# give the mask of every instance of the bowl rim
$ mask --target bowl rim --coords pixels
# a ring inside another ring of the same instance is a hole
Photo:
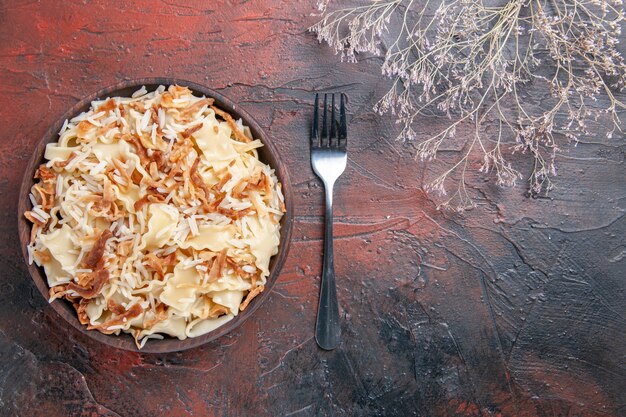
[[[93,339],[115,348],[142,353],[160,353],[177,352],[197,347],[215,340],[237,328],[251,316],[270,295],[288,255],[293,225],[293,216],[292,189],[287,170],[275,145],[253,117],[229,98],[214,90],[201,84],[178,78],[160,77],[124,80],[87,95],[69,108],[57,121],[50,126],[41,138],[37,141],[22,177],[17,210],[19,241],[24,261],[27,266],[30,275],[42,296],[48,301],[48,292],[49,288],[43,268],[29,264],[27,246],[30,240],[31,225],[22,214],[30,208],[28,195],[34,182],[34,171],[43,162],[45,145],[58,139],[58,133],[66,119],[72,118],[90,107],[92,101],[108,97],[120,96],[120,92],[128,90],[127,96],[144,85],[150,92],[160,85],[177,85],[189,87],[194,94],[199,94],[214,98],[217,106],[232,115],[243,120],[245,125],[249,127],[254,137],[261,140],[264,145],[259,151],[261,158],[273,168],[281,184],[285,200],[286,211],[281,220],[281,229],[278,253],[270,259],[270,273],[264,290],[246,309],[233,319],[213,331],[197,337],[182,340],[172,337],[151,340],[139,351],[131,335],[124,333],[107,335],[95,330],[89,330],[79,322],[75,311],[68,301],[58,299],[49,304],[62,318],[80,332]]]

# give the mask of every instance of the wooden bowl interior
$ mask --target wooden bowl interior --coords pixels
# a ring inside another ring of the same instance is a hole
[[[31,224],[24,218],[23,213],[31,208],[28,194],[34,183],[34,172],[39,165],[44,162],[43,156],[46,144],[58,140],[58,133],[65,119],[69,119],[82,112],[88,110],[93,100],[117,96],[129,96],[143,85],[151,92],[160,85],[168,85],[175,84],[189,87],[195,94],[214,98],[217,106],[230,113],[235,119],[241,118],[245,125],[249,126],[254,138],[261,139],[265,146],[259,149],[259,159],[275,169],[278,178],[282,184],[287,211],[281,220],[281,233],[279,251],[270,261],[270,274],[268,278],[265,291],[255,298],[248,308],[222,327],[199,337],[182,340],[168,337],[162,340],[150,340],[140,352],[161,353],[179,351],[199,346],[209,342],[233,330],[249,318],[269,295],[288,253],[293,221],[292,194],[291,187],[285,165],[279,158],[277,149],[252,117],[223,95],[206,87],[191,82],[175,79],[155,78],[127,81],[102,90],[83,99],[66,112],[46,133],[36,146],[23,177],[18,205],[18,231],[24,259],[28,260],[27,247],[30,237]],[[79,322],[74,308],[65,300],[54,300],[51,305],[68,323],[83,333],[94,339],[111,346],[132,351],[138,351],[133,339],[129,334],[106,335],[96,331],[89,331]],[[46,300],[49,298],[47,281],[43,269],[33,264],[27,267],[37,287]]]

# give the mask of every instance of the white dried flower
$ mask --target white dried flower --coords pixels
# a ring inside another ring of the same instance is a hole
[[[373,108],[378,114],[392,114],[403,127],[398,140],[416,141],[420,137],[413,127],[420,114],[438,112],[452,119],[451,125],[439,133],[417,144],[416,158],[433,159],[444,139],[454,137],[459,123],[474,123],[477,131],[459,162],[424,188],[444,195],[450,178],[455,177],[457,191],[441,206],[458,210],[475,206],[466,189],[465,176],[469,154],[474,150],[483,152],[482,173],[495,173],[497,185],[513,186],[522,175],[504,159],[501,151],[506,137],[513,137],[516,143],[508,148],[510,152],[522,152],[533,158],[535,168],[529,178],[529,190],[534,194],[552,189],[551,177],[556,175],[554,159],[559,149],[558,142],[577,141],[580,134],[589,134],[588,119],[597,120],[603,114],[608,114],[614,124],[606,136],[611,137],[615,130],[622,132],[618,115],[626,106],[612,91],[626,87],[626,65],[617,47],[625,14],[621,0],[558,0],[548,3],[535,0],[503,0],[499,6],[485,5],[482,0],[451,0],[439,3],[411,0],[371,0],[362,5],[328,11],[329,0],[320,0],[317,7],[325,12],[321,21],[312,27],[320,42],[325,42],[346,60],[356,62],[359,52],[382,56],[381,74],[394,79],[393,85]],[[531,80],[544,82],[554,101],[542,109],[519,98],[521,89]],[[481,127],[489,115],[500,122],[497,141],[487,140]],[[599,94],[607,96],[609,105],[603,108],[596,105]],[[399,24],[388,25],[394,15],[400,18]]]

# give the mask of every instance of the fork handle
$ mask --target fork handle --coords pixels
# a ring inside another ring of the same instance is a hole
[[[319,303],[316,327],[316,341],[321,348],[327,350],[331,350],[337,347],[340,342],[341,331],[338,308],[335,279],[333,244],[333,187],[334,183],[326,183],[325,188],[326,200],[324,250],[323,270],[321,280]]]

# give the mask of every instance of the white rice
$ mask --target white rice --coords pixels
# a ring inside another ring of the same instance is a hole
[[[85,185],[93,187],[97,190],[101,190],[99,185],[94,179],[92,176],[85,174],[81,174],[81,178],[88,184]]]
[[[141,212],[141,211],[137,213],[137,219],[139,222],[140,230],[138,231],[142,234],[145,229],[145,218],[143,212]]]
[[[177,132],[168,125],[163,129],[164,137],[173,141],[176,140],[177,136]]]
[[[28,259],[28,263],[32,265],[35,258],[34,257],[34,252],[35,250],[33,246],[29,245],[30,246],[27,246]]]
[[[141,119],[139,118],[135,118],[135,132],[137,135],[141,135],[141,130],[142,132],[141,125]]]
[[[159,127],[162,131],[164,129],[166,121],[165,117],[165,113],[163,109],[161,108],[159,108],[157,114],[159,123]]]
[[[112,223],[111,224],[109,228],[110,231],[113,232],[118,228],[120,224],[120,220],[118,220]]]
[[[112,114],[105,119],[101,120],[103,121],[101,122],[103,126],[107,126],[117,121],[117,120],[119,116],[117,115],[113,112],[113,114]],[[111,133],[107,132],[107,136],[108,135]],[[113,132],[113,131],[114,130],[110,131]]]
[[[80,163],[86,159],[89,155],[89,154],[85,152],[81,154],[79,154],[73,159],[69,162],[65,168],[68,171],[73,171],[78,165]]]
[[[184,269],[188,269],[200,264],[204,262],[204,260],[200,259],[190,260],[188,259],[183,262],[183,267]]]
[[[89,174],[92,176],[94,176],[100,173],[105,169],[108,164],[107,161],[102,161],[99,163],[90,170]]]
[[[147,92],[147,90],[145,86],[142,86],[141,88],[133,93],[131,97],[133,98],[137,98],[142,96],[146,94]]]
[[[156,238],[158,239],[164,236],[171,231],[171,228],[167,227],[162,228],[158,233],[157,231]]]
[[[176,251],[178,247],[172,246],[163,251],[163,255],[166,256]]]
[[[201,115],[205,113],[208,108],[208,105],[205,104],[194,116],[194,119],[199,119]]]
[[[192,235],[192,236],[196,236],[199,234],[199,230],[196,221],[195,216],[191,216],[187,218],[189,225],[190,231]]]
[[[59,132],[58,133],[59,136],[63,134],[67,130],[69,122],[66,118]]]
[[[62,195],[64,184],[65,183],[61,180],[56,182],[55,191],[55,197],[58,197]]]
[[[140,301],[140,298],[134,297],[126,306],[127,311],[129,309]]]
[[[113,177],[114,180],[118,183],[124,186],[127,186],[128,184],[129,183],[125,179],[120,176],[116,174],[114,174]]]
[[[148,124],[151,118],[151,115],[152,113],[150,109],[148,109],[143,115],[141,119],[140,126],[140,130],[143,131],[148,131]]]
[[[87,117],[90,117],[90,113],[88,112],[83,112],[73,118],[71,120],[72,123],[79,123],[79,122],[87,119]]]
[[[50,215],[41,209],[41,206],[35,206],[32,211],[36,213],[42,218],[46,220],[50,218]]]
[[[86,121],[97,127],[102,127],[102,124],[99,122],[95,120],[90,117],[86,119]]]
[[[31,212],[32,216],[37,220],[42,223],[46,223],[45,219],[40,216],[40,215],[35,212]]]
[[[165,338],[161,334],[155,333],[153,334],[147,335],[141,340],[140,344],[139,349],[142,349],[145,345],[148,340],[151,339],[161,340]]]

